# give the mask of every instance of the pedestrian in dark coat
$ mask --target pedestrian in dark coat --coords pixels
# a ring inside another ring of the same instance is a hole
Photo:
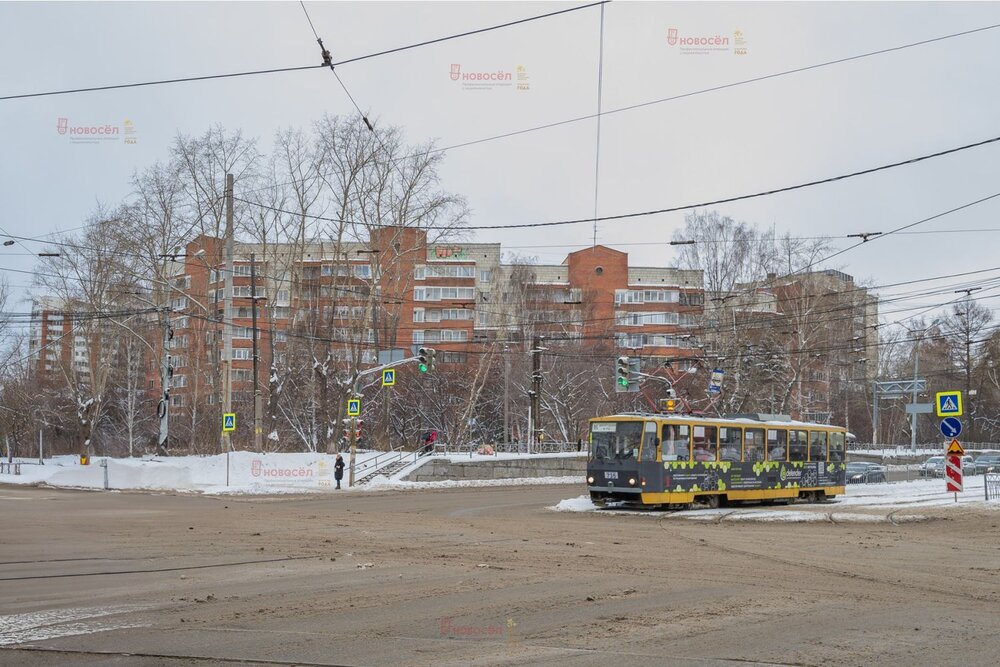
[[[335,462],[334,469],[335,467],[334,477],[336,481],[336,489],[341,489],[341,481],[343,477],[344,473],[345,463],[341,455],[338,454]]]

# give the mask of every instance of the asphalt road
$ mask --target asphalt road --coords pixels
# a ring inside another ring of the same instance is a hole
[[[158,665],[249,664],[380,665],[738,665],[992,665],[1000,651],[1000,514],[982,509],[912,510],[924,519],[907,523],[899,512],[822,505],[802,508],[828,514],[831,520],[815,523],[690,521],[670,514],[557,513],[545,508],[582,493],[581,486],[512,487],[263,498],[233,498],[0,487],[0,664]],[[832,510],[867,513],[874,522],[844,522]]]

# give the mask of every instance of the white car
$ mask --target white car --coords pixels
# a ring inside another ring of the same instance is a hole
[[[919,466],[919,475],[926,477],[944,477],[945,456],[935,456],[929,458]],[[972,455],[964,455],[961,459],[961,464],[963,476],[970,476],[976,474],[976,466]]]

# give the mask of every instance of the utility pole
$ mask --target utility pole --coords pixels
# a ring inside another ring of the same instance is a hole
[[[913,381],[913,385],[911,403],[916,407],[918,396],[917,384],[918,386],[919,358],[919,348],[920,340],[918,339],[915,346],[914,374]],[[917,424],[917,413],[914,411],[911,415],[911,453],[916,453]]]
[[[232,174],[227,174],[225,194],[226,207],[225,256],[225,266],[223,331],[224,345],[222,364],[223,374],[222,381],[223,401],[223,414],[232,412],[232,379],[231,369],[233,332],[232,323],[233,276],[234,244],[233,216],[234,178]],[[221,444],[224,452],[229,452],[232,448],[230,432],[223,432]]]
[[[259,353],[258,346],[257,305],[255,261],[255,253],[251,252],[250,259],[251,263],[250,270],[251,284],[252,330],[252,349],[254,400],[254,449],[258,452],[262,452],[262,399],[258,374]]]
[[[170,348],[173,333],[170,322],[170,305],[161,308],[161,318],[163,330],[161,373],[161,398],[158,406],[159,426],[158,451],[162,454],[166,454],[169,436],[170,384],[172,374]]]
[[[971,293],[983,289],[980,287],[954,290],[954,293],[965,293],[965,320],[962,327],[965,339],[966,353],[965,376],[965,389],[964,393],[967,406],[969,429],[966,437],[973,442],[973,431],[975,423],[974,410],[974,405],[970,394],[971,386],[971,347],[972,339],[971,306],[972,304]]]
[[[532,442],[538,442],[539,403],[542,380],[541,367],[540,369],[543,336],[535,335],[533,339],[531,354],[532,354],[532,387],[530,411],[529,438],[529,452],[530,454]]]
[[[503,443],[505,447],[509,445],[510,439],[509,416],[509,379],[511,371],[510,362],[509,345],[504,341],[504,357],[505,367],[503,391],[503,425],[504,429],[503,438]]]

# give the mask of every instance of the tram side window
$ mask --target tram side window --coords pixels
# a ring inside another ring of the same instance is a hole
[[[767,461],[782,461],[786,460],[787,448],[787,431],[784,429],[767,429]]]
[[[697,425],[693,427],[693,455],[695,461],[714,461],[718,460],[717,442],[718,428],[714,426],[699,426]]]
[[[689,454],[689,445],[690,435],[689,426],[685,424],[668,424],[663,426],[662,433],[662,457],[664,461],[688,461],[690,457]]]
[[[764,429],[749,428],[744,431],[744,461],[749,462],[755,462],[764,460]]]
[[[788,447],[789,455],[789,461],[800,462],[807,460],[808,437],[807,431],[801,430],[789,430],[789,443]]]
[[[829,460],[832,462],[842,462],[844,459],[844,453],[845,437],[844,433],[836,432],[830,433],[829,444]]]
[[[810,432],[809,457],[809,461],[820,462],[826,462],[827,432],[817,431]]]
[[[720,460],[737,462],[741,460],[742,437],[743,433],[741,428],[723,427],[719,429],[720,431]]]
[[[653,422],[645,422],[644,431],[640,460],[644,462],[651,462],[656,461],[657,446],[658,444],[656,424]]]

